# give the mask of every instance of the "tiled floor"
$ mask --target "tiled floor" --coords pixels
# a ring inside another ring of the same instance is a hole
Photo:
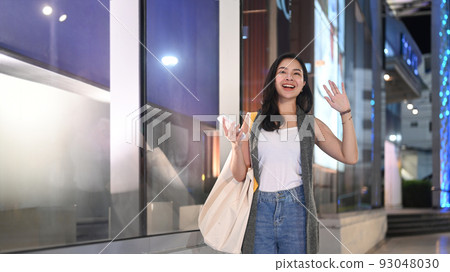
[[[385,208],[385,210],[388,215],[395,214],[414,214],[433,213],[438,214],[442,213],[446,213],[450,212],[450,209],[448,208],[441,209],[421,208]]]
[[[400,237],[386,238],[384,242],[379,245],[380,246],[369,253],[380,254],[446,254],[450,253],[450,232],[446,233],[439,233],[435,234],[419,235]]]
[[[445,233],[439,233],[423,235],[419,235],[399,237],[387,238],[375,248],[374,248],[367,253],[372,254],[450,254],[450,232]],[[216,251],[215,251],[207,246],[196,248],[178,252],[176,253],[190,253],[188,254],[197,253],[207,254],[216,253],[221,253]]]

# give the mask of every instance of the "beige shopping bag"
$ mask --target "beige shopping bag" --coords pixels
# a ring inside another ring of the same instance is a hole
[[[233,178],[230,167],[232,152],[230,152],[226,161],[218,178],[200,212],[198,222],[199,228],[207,245],[216,250],[229,253],[241,253],[241,248],[247,224],[254,192],[257,188],[258,184],[253,175],[253,169],[249,168],[244,182],[240,182]],[[250,122],[249,127],[251,128],[258,112],[250,112]]]
[[[245,182],[240,182],[233,178],[230,168],[231,156],[231,151],[217,180],[204,205],[199,214],[199,227],[202,234],[207,245],[216,250],[231,253],[241,253],[241,248],[246,228],[254,191],[253,188],[254,181],[252,168],[247,173]]]

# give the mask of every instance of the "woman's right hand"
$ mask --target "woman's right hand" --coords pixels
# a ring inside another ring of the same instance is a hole
[[[245,137],[245,134],[243,130],[234,121],[229,125],[229,129],[227,129],[228,122],[224,117],[222,122],[225,135],[227,139],[231,142],[233,147],[237,147],[235,146],[241,147],[242,141]]]

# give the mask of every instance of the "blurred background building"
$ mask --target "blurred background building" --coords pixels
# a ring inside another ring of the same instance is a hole
[[[321,225],[320,253],[366,253],[390,234],[448,230],[450,217],[440,209],[449,207],[448,152],[449,134],[448,81],[449,29],[447,24],[449,5],[446,1],[389,0],[385,1],[359,0],[115,0],[81,1],[1,0],[0,5],[0,184],[0,252],[166,253],[171,252],[213,252],[204,243],[197,224],[198,213],[219,174],[231,146],[217,130],[216,116],[223,113],[239,115],[259,109],[264,80],[270,65],[279,54],[295,51],[306,63],[314,96],[314,114],[328,125],[338,137],[342,137],[342,126],[339,115],[325,101],[322,86],[329,80],[344,84],[351,104],[359,149],[359,162],[355,165],[344,165],[329,157],[316,147],[314,157],[315,194]],[[435,228],[425,229],[419,226],[410,231],[391,225],[392,209],[418,207],[419,203],[440,216]]]

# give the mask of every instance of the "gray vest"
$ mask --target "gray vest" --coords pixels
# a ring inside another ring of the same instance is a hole
[[[307,212],[306,232],[307,236],[307,253],[318,253],[319,231],[319,225],[317,219],[317,213],[314,198],[312,175],[312,162],[314,142],[314,119],[313,115],[307,115],[297,105],[297,126],[299,131],[299,135],[301,152],[301,160],[302,180],[304,189]],[[255,178],[258,183],[260,180],[260,176],[258,156],[258,139],[260,132],[259,126],[264,119],[264,116],[260,116],[262,110],[259,110],[251,129],[251,133],[249,141],[250,149],[250,154]],[[255,233],[255,226],[257,209],[257,205],[259,188],[258,187],[254,194],[247,226],[242,247],[242,253],[246,254],[253,253]],[[299,228],[292,231],[301,231]],[[305,116],[307,119],[304,124]]]

